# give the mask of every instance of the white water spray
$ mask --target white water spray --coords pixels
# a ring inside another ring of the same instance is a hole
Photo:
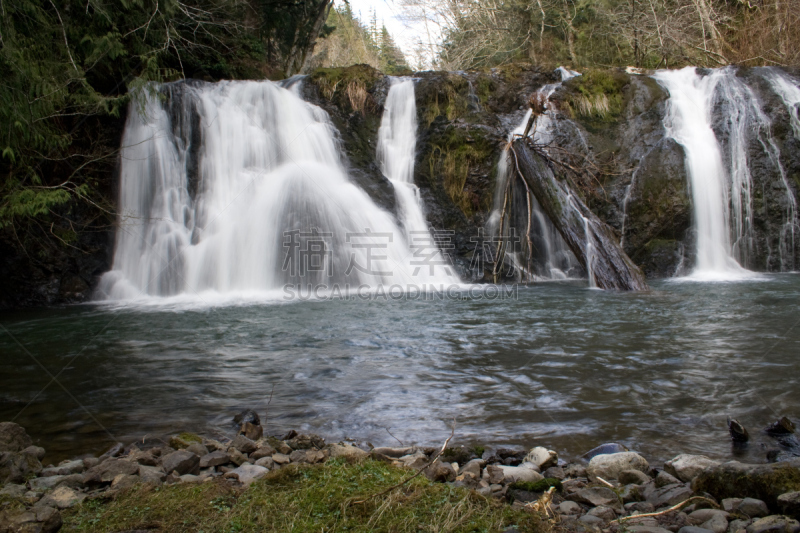
[[[120,222],[112,268],[100,281],[99,296],[110,300],[185,294],[220,293],[230,295],[279,294],[286,283],[360,286],[396,285],[406,286],[449,281],[453,278],[422,268],[414,276],[407,241],[390,214],[377,207],[365,193],[349,181],[341,163],[333,126],[324,111],[301,100],[295,87],[290,91],[268,81],[260,82],[180,83],[161,86],[156,94],[144,95],[144,115],[138,112],[137,103],[132,104],[123,139],[121,162]]]

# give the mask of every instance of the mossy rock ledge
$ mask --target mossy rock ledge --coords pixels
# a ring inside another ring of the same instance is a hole
[[[789,461],[769,464],[744,464],[736,461],[732,461],[707,469],[692,481],[692,489],[696,492],[706,492],[718,499],[741,497],[749,497],[763,500],[773,512],[779,510],[777,499],[782,494],[796,491],[800,491],[800,458]]]

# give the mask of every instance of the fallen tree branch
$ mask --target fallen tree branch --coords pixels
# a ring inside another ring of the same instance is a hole
[[[660,516],[677,510],[694,500],[701,500],[710,504],[715,508],[720,509],[719,505],[707,498],[699,496],[694,496],[668,509],[659,512],[639,514],[620,518],[611,522],[623,523],[621,522],[639,518],[643,518]]]

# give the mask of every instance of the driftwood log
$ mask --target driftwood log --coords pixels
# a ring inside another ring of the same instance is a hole
[[[509,145],[512,170],[519,176],[538,201],[544,212],[553,224],[575,256],[586,269],[591,285],[603,289],[627,291],[645,291],[649,290],[643,273],[621,248],[612,230],[593,213],[569,187],[557,179],[545,160],[528,144],[529,139],[519,138]]]

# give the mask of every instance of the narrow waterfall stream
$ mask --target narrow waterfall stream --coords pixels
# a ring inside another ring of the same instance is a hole
[[[376,206],[366,193],[349,181],[340,159],[334,128],[325,111],[300,99],[296,81],[290,91],[270,81],[214,83],[185,82],[163,85],[154,94],[146,93],[131,106],[122,144],[120,195],[121,217],[111,271],[105,274],[97,290],[101,300],[180,295],[207,298],[211,295],[238,295],[249,298],[276,297],[287,283],[321,286],[404,285],[452,281],[439,264],[435,270],[415,267],[407,241],[390,214]],[[400,148],[385,147],[384,162],[398,181],[407,180],[414,162],[403,150],[413,145],[415,130],[402,130]],[[397,188],[402,201],[405,230],[425,226],[411,189]]]
[[[381,123],[378,133],[377,158],[382,172],[392,183],[398,200],[400,221],[405,238],[416,259],[427,258],[429,266],[439,266],[440,281],[452,283],[459,280],[450,268],[445,256],[427,225],[418,188],[413,181],[416,152],[417,128],[417,111],[416,107],[414,81],[410,79],[392,78],[392,84],[388,93]],[[414,260],[415,267],[414,272],[420,271],[420,265]]]

